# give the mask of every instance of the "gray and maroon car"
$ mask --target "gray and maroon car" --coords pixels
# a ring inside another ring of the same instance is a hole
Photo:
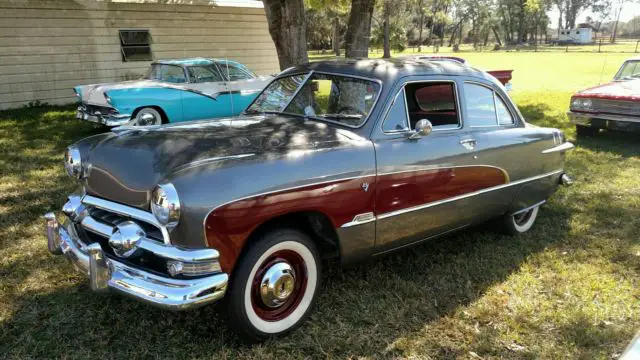
[[[284,333],[301,324],[318,296],[323,258],[336,258],[344,264],[379,255],[493,219],[509,234],[527,232],[534,224],[540,208],[560,184],[571,183],[564,169],[564,153],[573,147],[559,130],[528,125],[499,82],[488,74],[457,62],[403,60],[348,60],[310,63],[287,69],[271,82],[239,117],[162,126],[118,128],[109,133],[88,137],[69,147],[65,157],[66,171],[81,184],[59,213],[45,214],[50,252],[64,255],[88,277],[93,291],[111,290],[168,309],[182,310],[209,304],[225,297],[231,325],[244,339],[258,340]]]
[[[572,96],[568,115],[571,123],[575,124],[577,135],[582,136],[589,136],[594,135],[601,129],[632,132],[633,131],[640,131],[640,58],[626,60],[611,82],[581,91]]]

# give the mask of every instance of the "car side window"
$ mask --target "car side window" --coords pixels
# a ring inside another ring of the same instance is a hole
[[[383,123],[383,132],[390,132],[405,131],[409,130],[408,125],[407,112],[405,100],[405,93],[404,88],[400,91],[399,91],[393,101],[392,105],[387,113]]]
[[[194,83],[219,82],[224,81],[221,75],[214,66],[191,66],[187,68],[189,73],[190,81]]]
[[[186,83],[186,79],[185,75],[184,70],[181,66],[167,65],[163,65],[161,76],[161,80],[172,83]]]
[[[481,85],[470,83],[464,83],[466,114],[466,120],[472,127],[495,126],[497,125],[496,109],[494,99],[494,94],[493,90]]]
[[[414,129],[416,123],[420,120],[425,119],[430,121],[434,130],[438,130],[459,129],[461,125],[456,97],[455,83],[447,81],[439,82],[423,82],[409,83],[405,85],[405,94],[410,128]]]
[[[220,63],[219,66],[224,73],[226,74],[230,81],[235,81],[240,80],[251,79],[255,78],[255,74],[252,73],[241,67],[234,64],[226,63]]]
[[[500,96],[492,89],[486,86],[473,83],[464,83],[465,96],[466,116],[465,120],[469,123],[471,127],[482,127],[511,125],[515,123],[514,118],[507,106]]]
[[[510,125],[514,124],[514,119],[508,108],[500,96],[499,96],[494,92],[496,108],[498,123],[500,125]]]

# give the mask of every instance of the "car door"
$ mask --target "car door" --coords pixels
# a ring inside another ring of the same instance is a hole
[[[473,157],[474,163],[494,167],[502,170],[507,176],[507,184],[499,189],[478,195],[468,206],[474,211],[483,213],[485,218],[502,214],[514,206],[518,208],[535,205],[535,201],[527,199],[544,199],[548,197],[547,190],[555,187],[550,184],[541,187],[540,181],[554,182],[553,178],[543,179],[530,186],[528,182],[543,174],[557,170],[542,151],[555,145],[560,140],[551,129],[537,131],[526,127],[515,106],[501,88],[495,84],[478,79],[479,80],[466,80],[461,88],[464,101],[463,118],[467,127],[462,139]],[[524,201],[521,205],[513,204],[516,197]]]
[[[388,108],[380,126],[376,126],[372,138],[375,144],[377,165],[376,206],[377,227],[376,232],[376,252],[383,252],[466,226],[474,221],[474,214],[466,209],[470,194],[505,182],[504,172],[489,166],[477,166],[470,151],[465,147],[464,138],[465,131],[460,110],[459,83],[446,77],[430,77],[426,78],[404,78]],[[415,139],[410,138],[411,130],[420,119],[428,119],[434,127],[431,134]]]
[[[183,93],[183,112],[185,120],[193,120],[225,117],[234,115],[231,98],[227,82],[214,64],[206,65],[188,66],[187,71],[189,78],[189,84],[186,85],[187,90]]]

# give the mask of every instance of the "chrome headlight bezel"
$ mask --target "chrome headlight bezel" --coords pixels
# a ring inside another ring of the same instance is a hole
[[[67,148],[67,149],[64,155],[64,166],[66,171],[69,176],[78,179],[82,179],[82,162],[80,150],[76,146],[71,146]]]
[[[178,223],[180,218],[181,206],[177,191],[172,183],[166,183],[164,184],[160,184],[155,187],[151,194],[150,207],[153,214],[155,216],[159,223],[163,225],[169,229],[173,229]]]

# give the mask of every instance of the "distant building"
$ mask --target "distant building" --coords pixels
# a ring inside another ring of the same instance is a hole
[[[279,71],[277,54],[268,30],[266,17],[260,1],[236,0],[114,0],[108,1],[86,0],[0,0],[0,109],[20,107],[35,102],[54,104],[66,104],[74,101],[72,86],[140,78],[145,74],[152,60],[191,57],[206,57],[236,60],[246,65],[259,74],[270,74]]]
[[[557,42],[561,43],[578,44],[589,44],[593,42],[593,29],[589,27],[578,27],[580,28],[572,29],[560,30]]]

